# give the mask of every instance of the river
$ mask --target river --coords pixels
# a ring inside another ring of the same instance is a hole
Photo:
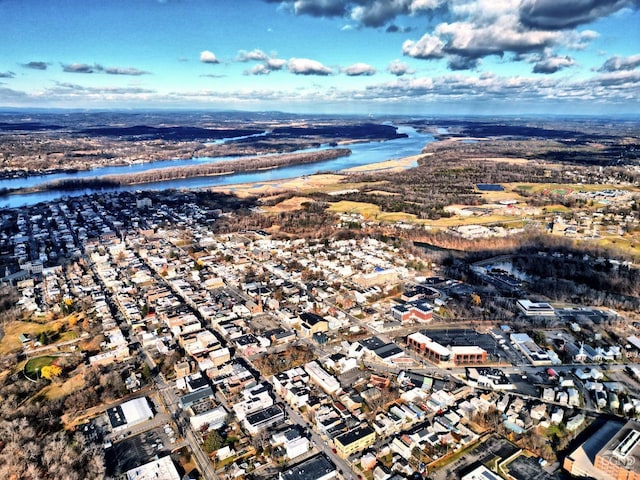
[[[110,191],[124,191],[198,188],[245,183],[259,183],[305,176],[325,171],[337,172],[348,168],[381,162],[419,154],[424,146],[435,140],[432,135],[417,132],[413,127],[399,126],[397,132],[407,134],[407,138],[399,138],[394,140],[365,142],[347,145],[352,152],[349,156],[309,164],[295,165],[260,171],[214,176],[183,178],[145,184],[127,185],[104,189],[87,189],[64,191],[46,191],[23,194],[17,194],[0,197],[0,208],[14,208],[55,200],[63,196],[73,196]],[[60,173],[46,176],[38,175],[0,180],[0,189],[8,189],[34,187],[55,180],[87,178],[99,178],[103,176],[143,172],[160,168],[188,166],[237,159],[237,157],[202,157],[190,159],[168,160],[122,166],[99,167],[91,170],[72,173]],[[319,149],[315,148],[300,151],[316,151]]]

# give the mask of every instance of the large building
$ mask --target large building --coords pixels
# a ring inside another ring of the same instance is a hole
[[[564,459],[563,468],[574,477],[596,478],[600,480],[640,480],[640,423],[634,420],[630,420],[625,424],[615,421],[608,421],[593,431],[592,435],[579,447]]]
[[[131,400],[114,407],[108,409],[107,413],[111,427],[114,432],[125,430],[143,422],[152,419],[154,415],[146,398],[143,397]]]
[[[432,320],[433,310],[429,303],[421,301],[395,305],[391,309],[391,314],[394,319],[403,322],[411,321],[422,322],[429,322]]]
[[[132,469],[126,472],[126,480],[180,480],[181,478],[170,456],[165,456],[152,461],[148,463]]]
[[[337,478],[338,473],[334,464],[327,457],[322,454],[319,454],[287,469],[279,474],[279,480],[329,480]]]
[[[419,352],[432,362],[437,364],[442,363],[452,363],[462,365],[482,364],[486,362],[487,356],[487,352],[483,349],[477,346],[454,346],[448,347],[436,342],[421,332],[416,332],[411,334],[407,338],[407,346]]]
[[[607,444],[600,450],[596,456],[594,466],[598,471],[603,472],[618,480],[640,480],[640,425],[638,422],[631,420],[611,438]]]
[[[555,309],[551,305],[545,302],[532,302],[526,299],[521,299],[517,301],[517,306],[524,315],[529,316],[556,316]]]
[[[527,333],[511,333],[510,339],[514,346],[530,361],[532,365],[538,366],[547,365],[551,365],[552,361],[547,352],[537,345],[533,339]]]

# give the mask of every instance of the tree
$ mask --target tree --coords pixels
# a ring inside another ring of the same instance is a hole
[[[41,376],[46,379],[51,380],[52,378],[60,376],[62,372],[62,368],[56,365],[52,364],[53,365],[49,365],[42,367],[41,372]]]
[[[212,430],[212,431],[208,433],[204,441],[203,447],[207,453],[211,453],[219,449],[223,445],[224,441],[221,436],[216,430]]]

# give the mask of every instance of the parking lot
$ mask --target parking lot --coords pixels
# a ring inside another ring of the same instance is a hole
[[[143,464],[153,460],[156,455],[161,456],[167,455],[173,448],[168,432],[163,426],[145,432],[139,435],[126,438],[113,444],[112,447],[106,450],[106,459],[107,474],[110,476],[115,476]]]
[[[513,461],[508,464],[507,467],[510,477],[511,477],[517,480],[552,480],[557,478],[557,477],[546,472],[538,462],[537,458],[520,455]]]
[[[505,459],[517,452],[519,448],[507,440],[496,436],[491,436],[482,443],[448,465],[429,475],[431,479],[438,480],[450,480],[460,478],[480,464],[486,464],[494,459]]]

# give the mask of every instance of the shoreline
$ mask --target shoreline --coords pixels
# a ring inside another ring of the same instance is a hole
[[[334,185],[336,190],[344,189],[340,182],[354,174],[360,174],[386,172],[396,172],[415,167],[419,159],[433,154],[418,154],[411,156],[347,168],[333,173],[318,173],[311,175],[286,179],[242,183],[210,187],[206,190],[217,192],[234,194],[240,196],[249,196],[257,194],[276,194],[287,191],[293,191],[325,189]]]

